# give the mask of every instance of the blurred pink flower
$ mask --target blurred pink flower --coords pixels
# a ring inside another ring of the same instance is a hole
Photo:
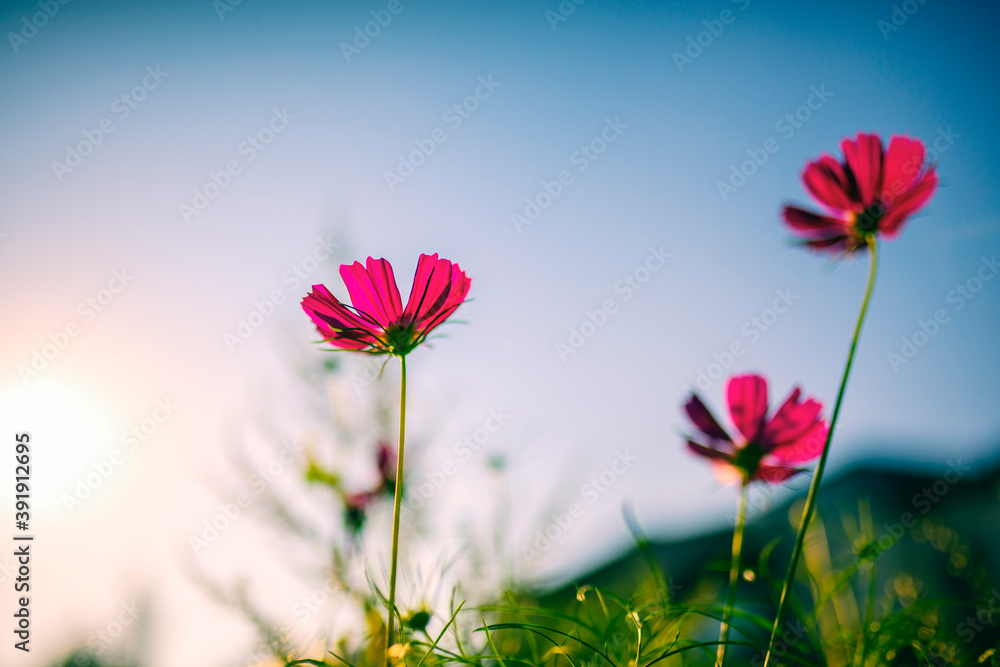
[[[865,250],[868,233],[894,240],[909,217],[928,203],[937,188],[938,180],[934,165],[924,167],[925,147],[921,141],[903,136],[894,136],[886,151],[878,134],[859,133],[855,139],[845,138],[840,142],[844,157],[843,163],[826,153],[808,164],[802,174],[803,183],[811,195],[828,210],[829,214],[821,214],[790,205],[783,209],[784,220],[794,233],[807,239],[804,244],[816,250],[849,253]]]
[[[804,470],[793,466],[813,460],[822,453],[827,434],[827,423],[819,416],[823,405],[810,398],[800,403],[801,389],[795,388],[781,406],[768,418],[768,388],[766,379],[758,374],[731,377],[727,387],[727,397],[731,418],[742,438],[736,442],[717,421],[698,396],[693,393],[685,405],[685,411],[699,432],[698,436],[687,438],[688,447],[696,454],[712,461],[718,476],[725,481],[738,479],[744,484],[757,480],[778,484]]]
[[[302,300],[302,307],[313,321],[324,341],[339,349],[404,356],[425,341],[429,333],[448,318],[464,302],[472,282],[458,265],[434,255],[420,255],[409,299],[404,310],[391,266],[385,259],[368,258],[365,267],[359,262],[339,267],[351,299],[351,306],[341,303],[323,284],[313,285],[313,291]]]
[[[397,459],[395,450],[386,442],[381,442],[378,448],[377,455],[377,465],[381,476],[382,484],[390,487],[394,486],[396,474],[396,467]]]
[[[358,533],[362,528],[371,505],[382,495],[393,496],[395,488],[395,472],[396,454],[387,442],[379,442],[376,453],[376,462],[379,473],[378,483],[368,491],[344,493],[343,497],[346,523],[354,533]]]
[[[373,491],[361,492],[346,494],[344,497],[344,502],[346,507],[352,510],[364,510],[378,497],[379,489]]]

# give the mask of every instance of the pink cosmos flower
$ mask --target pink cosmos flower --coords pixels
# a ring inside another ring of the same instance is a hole
[[[346,495],[344,499],[344,522],[354,536],[357,537],[363,528],[367,518],[368,508],[371,503],[377,496],[377,494],[369,492]]]
[[[388,443],[382,442],[379,447],[377,454],[377,463],[383,486],[394,489],[396,473],[396,452],[392,449]]]
[[[391,499],[395,490],[395,471],[396,455],[387,442],[380,442],[376,454],[376,461],[379,473],[379,481],[374,487],[366,491],[347,493],[343,493],[345,521],[355,534],[359,533],[364,524],[369,508],[381,495],[388,495]]]
[[[422,254],[419,259],[409,299],[403,308],[391,265],[384,259],[368,258],[365,267],[360,262],[340,266],[340,272],[349,293],[352,305],[341,303],[323,284],[313,285],[313,290],[301,302],[303,309],[314,322],[324,341],[339,349],[364,351],[368,353],[404,356],[425,341],[430,332],[445,321],[464,302],[472,282],[458,265],[434,255]]]
[[[817,213],[794,206],[785,206],[783,213],[786,224],[798,235],[807,239],[804,244],[816,250],[850,253],[866,249],[866,235],[873,234],[892,240],[898,235],[909,217],[926,205],[935,192],[938,182],[934,164],[924,167],[925,147],[921,141],[903,136],[894,136],[886,151],[878,134],[859,133],[855,139],[846,138],[840,143],[844,156],[843,163],[826,153],[808,164],[802,175],[803,183],[811,195],[828,210],[828,214]]]
[[[820,416],[822,404],[810,398],[800,402],[801,390],[796,387],[774,414],[768,417],[768,388],[766,378],[758,375],[733,376],[728,382],[727,393],[730,415],[742,439],[734,440],[716,420],[698,396],[693,393],[685,406],[685,411],[700,433],[695,438],[687,437],[688,447],[696,454],[712,461],[720,478],[726,480],[739,478],[744,485],[756,479],[778,485],[803,470],[793,466],[812,460],[821,454],[826,440],[828,425]]]

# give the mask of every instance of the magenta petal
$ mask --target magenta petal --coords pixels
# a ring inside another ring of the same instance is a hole
[[[828,433],[828,425],[823,421],[815,423],[804,433],[796,439],[773,448],[768,454],[776,460],[788,464],[796,464],[808,462],[820,456],[824,448]]]
[[[378,333],[371,323],[361,320],[348,308],[334,297],[323,284],[313,285],[313,291],[304,298],[301,303],[303,309],[316,326],[323,340],[345,349],[362,349],[378,341],[375,337]]]
[[[395,323],[402,313],[402,306],[401,299],[392,268],[389,262],[383,259],[376,260],[369,256],[366,263],[368,272],[378,299],[383,308],[390,323]]]
[[[717,440],[731,442],[731,438],[727,432],[720,426],[715,418],[701,400],[696,394],[692,394],[689,400],[684,407],[688,416],[699,430],[708,437]]]
[[[450,263],[451,274],[447,291],[440,296],[437,301],[428,312],[426,317],[420,321],[418,327],[421,332],[425,334],[449,318],[465,300],[471,286],[471,281],[457,264]]]
[[[441,290],[441,271],[436,282],[434,276],[441,261],[451,265],[447,260],[439,260],[437,253],[433,255],[421,254],[414,277],[413,283],[404,313],[403,321],[408,324],[414,322],[424,316],[438,294],[434,290]]]
[[[882,202],[888,204],[898,197],[901,193],[909,189],[919,177],[924,165],[925,155],[925,149],[922,142],[902,136],[894,136],[891,141],[886,153],[884,161],[884,171],[881,188],[880,197]]]
[[[882,151],[882,145],[880,137],[876,134],[858,133],[856,140],[844,139],[842,143],[842,148],[848,168],[853,176],[861,202],[866,208],[874,203],[876,195],[881,191]]]
[[[839,235],[839,236],[823,239],[812,240],[805,242],[805,245],[814,250],[830,252],[839,252],[847,250],[847,235]]]
[[[352,304],[357,310],[373,318],[382,328],[386,328],[398,318],[400,306],[400,300],[390,266],[384,259],[376,260],[369,257],[367,261],[368,269],[357,261],[352,265],[345,264],[340,267],[340,272],[350,295]],[[392,287],[387,284],[390,279]]]
[[[797,474],[804,471],[801,469],[781,466],[777,466],[762,464],[754,475],[753,479],[762,481],[773,484],[781,484]]]
[[[359,323],[353,313],[344,305],[337,300],[324,285],[313,285],[313,291],[302,300],[302,308],[317,326],[322,334],[329,334],[328,337],[336,334],[337,330],[353,327]]]
[[[928,203],[935,192],[938,184],[938,179],[935,168],[931,167],[928,171],[912,189],[895,200],[881,221],[879,230],[889,239],[895,238],[904,226],[906,219]]]
[[[424,335],[447,319],[464,301],[471,286],[471,281],[457,264],[441,258],[436,255],[421,255],[415,276],[413,285],[403,318],[403,322],[413,325],[417,331]]]
[[[816,424],[822,405],[814,400],[810,399],[800,403],[801,389],[795,388],[786,400],[768,421],[761,435],[761,443],[765,450],[770,450],[777,446],[795,441],[808,431]]]
[[[687,444],[690,450],[697,455],[714,461],[720,461],[731,462],[731,455],[725,452],[704,446],[691,440],[687,440]]]
[[[847,211],[853,210],[855,203],[852,198],[852,186],[840,163],[828,155],[823,155],[817,160],[808,164],[802,175],[804,185],[816,200],[834,210]]]
[[[766,379],[758,375],[745,375],[731,378],[727,388],[727,397],[731,416],[735,425],[748,442],[753,442],[757,440],[763,426],[767,410],[768,392]]]
[[[783,210],[783,216],[787,224],[795,231],[837,233],[842,233],[845,227],[844,222],[838,218],[822,215],[793,206],[785,206]]]
[[[453,266],[451,262],[441,258],[436,263],[429,278],[426,289],[416,313],[416,319],[418,323],[434,316],[444,305],[448,300],[452,285]]]

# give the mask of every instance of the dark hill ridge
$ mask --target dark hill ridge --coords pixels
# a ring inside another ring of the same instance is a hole
[[[1000,463],[978,468],[958,459],[949,465],[926,466],[920,471],[900,471],[898,466],[872,464],[848,470],[823,485],[817,511],[826,533],[831,561],[841,568],[856,558],[857,546],[844,530],[844,515],[857,521],[860,504],[868,502],[875,531],[880,578],[905,572],[922,583],[922,596],[955,596],[974,600],[981,586],[970,586],[969,579],[992,586],[1000,582]],[[682,598],[711,568],[705,565],[718,565],[718,585],[722,585],[731,547],[730,527],[709,534],[671,541],[650,541],[651,552]],[[796,531],[789,519],[793,505],[798,517],[805,492],[767,510],[762,508],[748,521],[743,553],[745,566],[758,570],[758,558],[765,545],[781,537],[769,561],[781,577]],[[545,601],[554,604],[569,603],[575,596],[576,585],[591,584],[628,596],[642,582],[648,580],[649,566],[633,546],[616,559],[577,578],[575,582],[545,594]],[[753,585],[741,581],[741,597],[745,596],[766,607],[771,601],[759,578]]]

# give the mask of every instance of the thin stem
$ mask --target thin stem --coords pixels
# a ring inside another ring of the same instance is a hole
[[[635,663],[638,667],[641,654],[642,644],[642,626],[637,612],[633,611],[632,614],[632,619],[636,626],[637,630],[637,643]]]
[[[865,613],[859,635],[859,645],[856,650],[854,664],[855,667],[863,667],[868,649],[867,634],[874,618],[877,589],[877,563],[872,562],[869,574],[869,578]]]
[[[390,665],[389,650],[393,643],[395,616],[395,592],[397,569],[398,542],[403,480],[404,444],[405,440],[406,384],[406,356],[401,356],[400,414],[399,425],[399,435],[394,495],[393,530],[391,552],[391,560],[386,641],[386,666]]]
[[[768,646],[764,667],[770,664],[772,648],[781,628],[787,608],[798,565],[803,550],[805,537],[817,502],[818,491],[830,449],[861,331],[875,283],[878,263],[877,242],[874,234],[868,234],[865,239],[871,255],[868,281],[848,355],[825,443],[811,483],[787,574]]]
[[[720,629],[720,636],[717,654],[716,667],[723,667],[729,631],[729,625],[735,603],[737,585],[741,568],[741,553],[746,513],[749,480],[744,480],[742,484],[732,546],[732,557],[729,580],[729,587],[727,601],[723,614],[723,618]]]

